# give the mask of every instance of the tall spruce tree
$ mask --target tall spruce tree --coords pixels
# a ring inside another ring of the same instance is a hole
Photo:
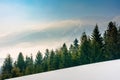
[[[59,53],[59,50],[56,50],[55,53],[56,53],[55,57],[54,61],[55,59],[54,64],[55,62],[55,69],[59,69],[60,67],[59,68],[60,62],[60,57],[61,57]]]
[[[103,56],[104,56],[102,51],[103,47],[103,38],[102,38],[98,28],[98,25],[96,25],[93,31],[92,36],[92,58],[93,60],[91,61],[96,62],[103,60]]]
[[[35,63],[35,65],[41,65],[42,63],[42,61],[43,57],[41,52],[39,50],[36,56]]]
[[[66,44],[64,43],[61,49],[62,53],[62,60],[64,67],[65,68],[71,66],[71,56],[69,52],[68,51]]]
[[[111,59],[117,59],[118,57],[117,48],[118,38],[118,34],[116,24],[112,22],[111,21],[108,25],[108,27],[107,31],[105,31],[104,39],[105,41],[105,48],[106,58]]]
[[[59,57],[59,69],[65,68],[64,67],[64,56],[62,52],[62,49],[58,49],[57,48],[56,53]]]
[[[42,65],[43,57],[41,52],[39,50],[38,52],[35,59],[35,72],[38,73],[44,71],[42,69]]]
[[[22,52],[20,52],[17,59],[16,65],[20,70],[20,72],[24,74],[25,66],[24,56],[23,56]]]
[[[92,36],[92,42],[98,44],[101,48],[103,45],[103,38],[102,38],[100,33],[99,30],[97,23],[93,31]]]
[[[2,80],[6,79],[7,78],[11,78],[12,76],[11,72],[13,67],[12,63],[12,59],[10,55],[10,53],[5,59],[5,60],[2,67]]]
[[[84,32],[82,35],[81,40],[80,53],[80,64],[86,64],[91,63],[91,50],[90,41],[87,37],[86,33]]]
[[[26,75],[31,74],[35,73],[34,72],[34,68],[33,61],[32,53],[31,56],[31,57],[26,56],[25,65],[26,63],[25,73]]]
[[[72,65],[75,66],[79,65],[79,55],[80,57],[79,48],[79,44],[77,39],[75,39],[73,43],[74,45],[72,47],[72,44],[70,49],[72,49],[72,55],[71,53],[72,59]]]
[[[48,66],[48,70],[55,70],[55,52],[52,50],[50,53],[49,62]]]
[[[43,71],[48,71],[48,61],[50,54],[49,50],[47,48],[46,50],[45,55],[43,59],[43,65],[42,63],[43,69]]]

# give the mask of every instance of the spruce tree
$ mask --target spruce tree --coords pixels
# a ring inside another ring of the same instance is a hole
[[[104,55],[103,54],[102,50],[103,48],[103,38],[102,38],[98,28],[98,25],[96,25],[93,31],[92,36],[92,57],[93,61],[92,59],[93,62],[97,62],[102,60]]]
[[[42,65],[43,57],[41,52],[39,50],[38,52],[35,59],[35,71],[36,73],[44,71],[42,69]]]
[[[12,76],[11,72],[13,67],[12,63],[12,59],[10,55],[10,53],[5,59],[5,60],[2,67],[2,80],[7,78],[11,78]]]
[[[43,69],[43,71],[48,71],[48,61],[50,54],[49,50],[47,48],[46,50],[45,55],[43,59],[43,65],[42,63]]]
[[[13,67],[12,72],[11,70],[12,78],[14,77],[18,77],[23,75],[20,73],[20,69],[17,67]]]
[[[117,49],[118,37],[118,33],[117,28],[115,23],[111,22],[108,24],[108,28],[106,32],[105,30],[104,41],[105,39],[105,48],[106,58],[111,59],[117,59],[118,58],[118,54],[120,53],[117,53]]]
[[[50,53],[49,59],[48,64],[49,62],[48,66],[48,70],[55,70],[55,52],[52,50]]]
[[[22,52],[20,52],[17,59],[16,65],[20,70],[20,72],[24,74],[25,66],[24,56],[23,56]]]
[[[32,55],[31,53],[31,57],[26,56],[26,61],[25,62],[26,66],[25,73],[26,75],[31,74],[35,73],[34,72],[33,69],[34,71],[33,59]]]
[[[82,35],[81,40],[80,53],[80,64],[86,64],[91,63],[91,50],[90,41],[87,37],[86,33],[84,32]]]
[[[62,49],[57,49],[56,54],[58,54],[59,58],[59,69],[65,68],[64,67],[64,56],[62,52]]]
[[[79,58],[80,54],[79,49],[79,44],[77,39],[75,39],[73,43],[75,45],[71,45],[70,48],[70,49],[72,52],[71,57],[72,55],[72,65],[75,66],[79,65]]]
[[[55,51],[56,55],[55,53],[55,60],[54,58],[55,62],[54,60],[55,65],[55,69],[59,69],[60,61],[60,57],[61,57],[59,53],[59,50],[57,50]]]
[[[99,45],[101,48],[103,45],[103,38],[102,38],[100,33],[99,30],[97,23],[93,31],[92,35],[92,39],[93,45],[94,43]]]
[[[74,46],[77,50],[79,45],[78,43],[78,40],[76,38],[74,41]]]
[[[64,67],[65,68],[71,66],[71,56],[69,52],[65,43],[64,43],[61,49],[62,55],[62,60]]]

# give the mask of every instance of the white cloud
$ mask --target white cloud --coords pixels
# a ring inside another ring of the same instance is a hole
[[[55,49],[54,50],[58,48],[60,48],[60,45],[61,47],[63,43],[67,43],[68,47],[70,44],[71,42],[72,44],[72,41],[68,41],[70,40],[66,37],[64,39],[64,37],[60,39],[56,40],[52,39],[42,41],[40,40],[36,42],[29,41],[27,42],[22,42],[18,40],[17,44],[14,40],[17,40],[15,39],[24,35],[16,35],[20,33],[19,32],[17,33],[11,33],[1,34],[0,37],[0,43],[2,43],[2,44],[7,46],[2,47],[1,45],[0,52],[1,53],[0,56],[1,58],[5,58],[7,54],[9,54],[14,58],[16,58],[18,56],[19,52],[23,52],[24,56],[29,55],[32,53],[33,53],[34,58],[36,54],[39,49],[43,54],[45,52],[45,48],[46,50],[47,48],[51,50],[51,49]],[[48,24],[46,25],[45,23],[44,26],[45,28],[43,29],[52,28],[59,28],[58,26],[59,24],[59,26],[64,28],[65,27],[74,26],[74,25],[76,26],[80,24],[79,20],[74,20],[76,21],[72,20],[67,20],[63,21],[60,21],[60,23],[58,22],[51,22]],[[6,42],[9,43],[9,41],[11,41],[11,39],[14,41],[11,42],[10,43],[10,44],[6,44]],[[40,28],[39,28],[36,30],[44,30]],[[13,42],[16,44],[11,45]],[[23,33],[25,32],[20,32]],[[13,36],[18,36],[16,37]],[[9,38],[11,37],[13,38]],[[4,42],[5,44],[3,44]],[[28,32],[29,34],[29,31]]]
[[[58,49],[63,45],[61,44],[65,43],[69,46],[72,42],[68,40],[67,40],[64,38],[63,38],[59,40],[51,40],[40,42],[22,42],[17,44],[13,46],[6,47],[0,48],[0,54],[1,52],[0,57],[0,58],[4,58],[8,55],[6,54],[10,54],[12,56],[10,57],[16,58],[17,58],[17,57],[20,51],[21,52],[22,52],[25,57],[27,55],[30,56],[32,52],[33,55],[35,59],[35,56],[37,53],[39,49],[42,53],[44,53],[46,49],[53,50],[51,49],[55,50]]]
[[[31,29],[36,30],[42,30],[48,28],[54,28],[65,27],[76,26],[80,26],[82,24],[80,19],[71,19],[67,20],[61,20],[55,21],[51,21],[41,22],[43,23],[39,22],[36,24],[31,25],[34,27]]]
[[[44,22],[41,23],[39,21],[38,24],[34,25],[33,29],[39,30],[42,29],[51,28],[64,27],[76,26],[79,27],[77,26],[81,27],[86,26],[92,26],[90,25],[95,26],[97,24],[101,27],[102,26],[106,26],[107,25],[109,21],[112,21],[108,19],[110,18],[105,17],[107,18],[103,17],[100,17],[96,18],[95,19],[93,18],[79,19],[69,19],[65,20],[51,21],[46,22],[48,21]],[[118,20],[116,21],[119,21],[118,16],[117,18]]]

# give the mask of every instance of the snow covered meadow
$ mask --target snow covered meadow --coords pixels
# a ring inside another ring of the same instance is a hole
[[[109,61],[97,63],[91,64],[80,66],[69,68],[59,70],[47,72],[35,74],[21,77],[9,79],[6,80],[120,80],[120,60],[112,60],[114,61]]]

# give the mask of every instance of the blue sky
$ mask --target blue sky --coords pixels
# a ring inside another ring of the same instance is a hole
[[[120,5],[119,6],[120,0],[0,0],[0,57],[5,57],[9,52],[14,58],[21,51],[26,55],[28,55],[32,53],[35,54],[39,49],[42,53],[47,48],[51,49],[55,49],[58,48],[65,42],[69,45],[75,39],[73,38],[77,38],[79,39],[81,34],[85,31],[90,35],[96,23],[99,25],[100,29],[101,32],[107,28],[107,25],[109,21],[116,21],[118,25],[119,23],[120,25],[120,9],[119,11]]]
[[[1,0],[0,2],[4,4],[12,5],[15,6],[13,5],[18,5],[22,7],[26,7],[24,8],[26,11],[27,17],[28,19],[37,20],[52,20],[65,19],[78,18],[95,17],[111,17],[111,18],[120,14],[120,9],[119,11],[120,4],[119,6],[120,1],[118,0],[94,0],[90,1],[86,0],[51,0],[53,1],[49,0]],[[20,7],[17,9],[21,9]]]
[[[104,0],[94,0],[90,1],[86,0],[59,0],[61,1],[55,0],[38,0],[34,2],[33,1],[33,0],[30,3],[30,0],[23,4],[27,4],[28,6],[32,6],[33,10],[32,16],[34,16],[36,14],[35,18],[36,16],[36,19],[39,15],[41,18],[40,13],[44,18],[53,19],[51,18],[56,19],[77,18],[82,18],[94,16],[98,16],[102,17],[109,16],[113,17],[114,16],[119,15],[120,11],[119,9],[120,5],[119,6],[120,1],[118,0],[108,0],[110,1]]]

